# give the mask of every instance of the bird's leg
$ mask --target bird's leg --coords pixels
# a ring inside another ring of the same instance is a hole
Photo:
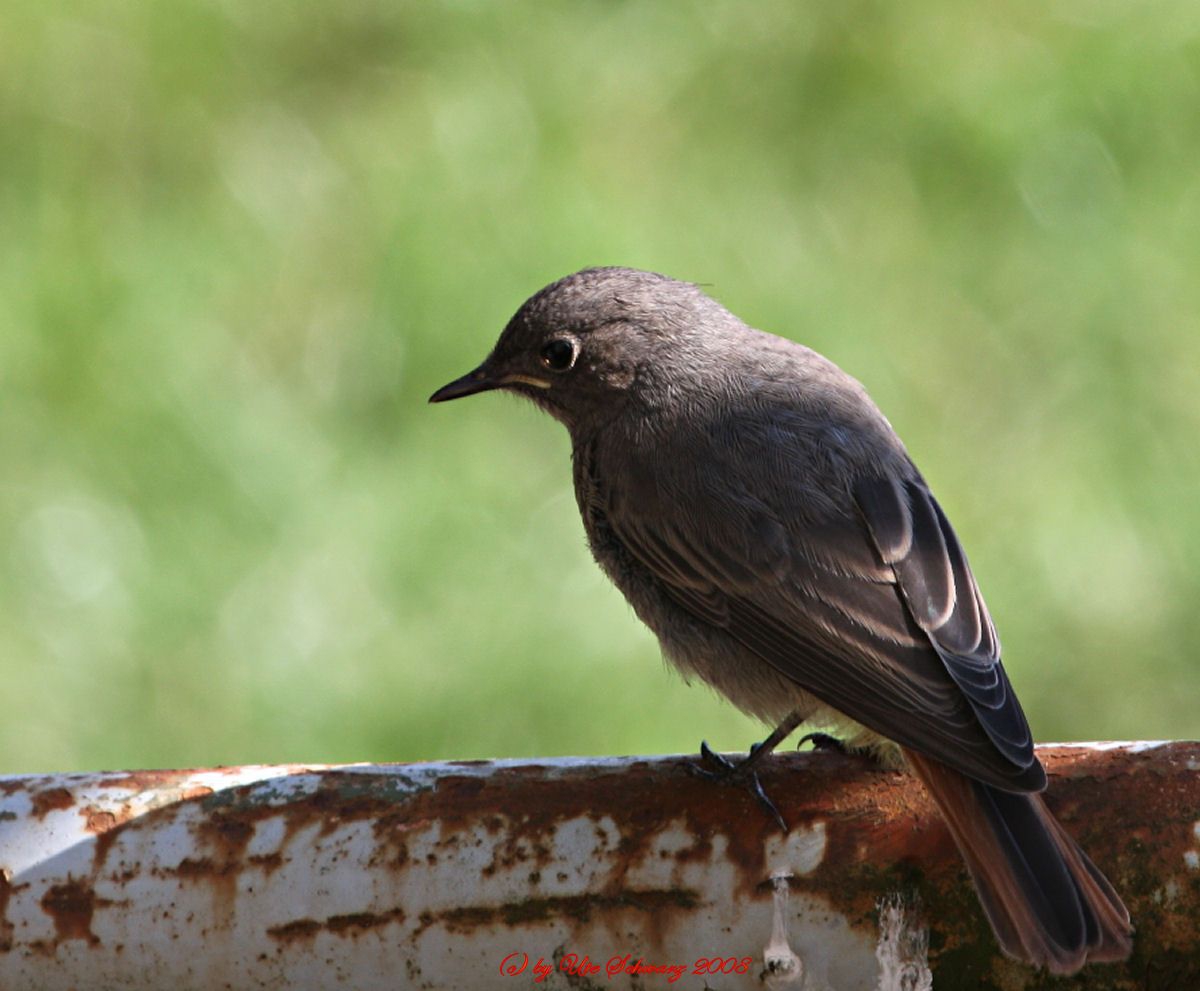
[[[748,756],[737,762],[733,762],[711,750],[704,740],[701,744],[701,754],[705,761],[724,768],[726,774],[749,774],[759,762],[775,750],[778,745],[802,723],[805,717],[805,712],[799,708],[789,713],[781,723],[762,741],[751,746]],[[814,738],[819,734],[809,734],[805,739]]]
[[[693,765],[695,772],[711,780],[722,781],[742,781],[771,814],[785,834],[789,831],[785,820],[762,788],[756,769],[759,762],[773,751],[805,719],[805,712],[799,709],[790,712],[765,740],[753,745],[747,757],[735,762],[711,750],[706,741],[702,741],[700,749],[701,762],[709,767]]]

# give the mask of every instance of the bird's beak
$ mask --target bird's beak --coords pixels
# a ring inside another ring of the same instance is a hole
[[[479,368],[449,383],[436,391],[429,399],[429,403],[437,403],[460,398],[478,393],[495,389],[503,384],[492,377],[484,364]]]

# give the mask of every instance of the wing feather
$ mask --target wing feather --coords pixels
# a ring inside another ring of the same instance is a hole
[[[894,544],[896,538],[887,531],[898,510],[886,508],[888,499],[902,499],[908,504],[913,523],[913,538],[909,553],[894,563],[898,586],[914,619],[921,626],[950,676],[969,701],[983,729],[1001,754],[1015,765],[1024,768],[1034,767],[1033,740],[1028,724],[1001,664],[999,641],[959,541],[939,505],[922,481],[908,480],[901,485],[871,479],[856,486],[855,494],[873,536],[881,534],[886,545]]]

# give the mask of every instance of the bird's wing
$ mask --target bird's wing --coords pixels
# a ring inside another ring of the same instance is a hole
[[[696,618],[724,630],[780,672],[835,709],[884,736],[1000,788],[1017,791],[1038,790],[1046,784],[1026,720],[1001,664],[998,638],[958,541],[932,494],[914,472],[911,480],[865,477],[852,490],[857,512],[827,513],[825,523],[803,518],[807,502],[788,513],[786,485],[758,495],[744,478],[714,487],[699,477],[683,499],[653,487],[634,500],[618,500],[608,509],[608,525],[629,554],[656,578],[669,596]]]

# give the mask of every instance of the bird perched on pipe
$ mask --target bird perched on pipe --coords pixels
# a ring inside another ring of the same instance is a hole
[[[629,268],[595,268],[570,275],[541,290],[522,305],[483,364],[430,397],[436,403],[498,388],[524,395],[564,424],[572,437],[575,491],[592,552],[681,672],[702,678],[743,710],[777,727],[752,764],[803,720],[838,726],[848,746],[909,767],[932,794],[966,863],[1001,948],[1013,957],[1061,973],[1129,956],[1132,932],[1128,912],[1113,887],[1052,815],[1039,795],[1047,784],[1026,719],[1001,663],[999,640],[961,546],[936,499],[890,425],[859,383],[827,359],[800,344],[752,329],[692,284]]]

